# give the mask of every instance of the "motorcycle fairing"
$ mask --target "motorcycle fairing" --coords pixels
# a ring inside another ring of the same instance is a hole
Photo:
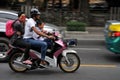
[[[46,56],[45,59],[48,63],[49,61],[49,66],[56,67],[57,67],[57,59],[54,55],[53,58],[51,58],[48,56]],[[31,57],[35,59],[35,58],[39,58],[40,59],[41,58],[41,54],[38,52],[34,50],[29,51],[33,53],[29,54],[31,55]]]
[[[67,57],[65,56],[69,53],[76,53],[74,54],[78,53],[74,50],[69,49],[65,49],[64,51],[63,49],[62,56]]]
[[[63,47],[64,47],[64,44],[62,40],[61,39],[54,42],[56,42],[56,43]]]

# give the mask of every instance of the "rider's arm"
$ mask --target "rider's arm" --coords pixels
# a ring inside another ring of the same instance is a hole
[[[36,27],[32,27],[32,30],[39,35],[42,36],[49,38],[51,38],[51,36],[49,36],[42,32],[38,31]]]

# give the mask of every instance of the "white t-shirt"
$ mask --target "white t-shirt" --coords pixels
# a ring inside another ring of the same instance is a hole
[[[39,35],[33,31],[33,38],[36,40],[44,40],[46,38],[44,37]],[[36,27],[38,31],[41,31],[41,29],[37,27]]]
[[[28,38],[32,38],[33,36],[33,32],[32,27],[35,27],[36,23],[37,22],[33,19],[31,18],[27,20],[25,27],[25,32],[23,38],[26,38],[24,39]]]

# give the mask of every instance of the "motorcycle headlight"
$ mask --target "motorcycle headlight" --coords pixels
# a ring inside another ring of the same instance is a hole
[[[68,39],[66,40],[67,46],[76,46],[77,44],[77,39]]]

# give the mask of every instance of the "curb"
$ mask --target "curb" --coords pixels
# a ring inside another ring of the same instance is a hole
[[[98,39],[93,38],[95,39],[91,38],[82,38],[70,37],[69,38],[65,37],[64,39],[76,39],[80,41],[80,40],[89,41],[87,40],[92,41],[104,41],[106,39],[102,38]]]
[[[84,40],[89,40],[93,41],[98,40],[96,41],[103,40],[101,41],[105,40],[104,35],[104,30],[103,32],[104,28],[105,27],[86,27],[86,31],[66,31],[65,27],[62,27],[62,28],[64,31],[64,38],[67,39],[71,39]]]
[[[65,39],[71,39],[84,40],[105,40],[104,35],[105,34],[97,33],[98,32],[92,33],[92,34],[87,31],[85,32],[78,32],[74,31],[74,32],[69,31],[65,31]]]
[[[65,34],[75,34],[73,35],[82,34],[88,34],[88,31],[65,31]]]

